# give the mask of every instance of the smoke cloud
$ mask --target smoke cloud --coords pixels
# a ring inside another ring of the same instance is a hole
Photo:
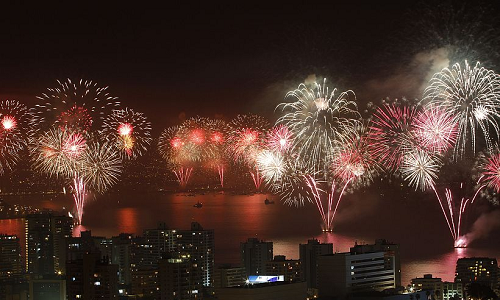
[[[468,244],[477,239],[481,239],[486,238],[490,235],[491,232],[500,227],[500,210],[496,210],[489,213],[485,213],[478,218],[473,225],[472,231],[464,236],[464,238]]]
[[[448,48],[440,48],[432,50],[417,53],[408,65],[397,67],[390,76],[384,78],[380,78],[369,80],[366,85],[367,93],[372,96],[379,98],[392,97],[399,97],[404,96],[420,98],[424,89],[434,74],[449,66],[450,61],[448,57],[449,53]]]

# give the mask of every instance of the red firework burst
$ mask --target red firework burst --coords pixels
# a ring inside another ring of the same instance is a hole
[[[211,141],[217,144],[222,144],[224,142],[224,138],[222,133],[217,131],[215,132],[213,132],[210,138]]]
[[[190,141],[195,144],[200,145],[202,145],[205,141],[205,133],[203,129],[194,129],[190,131],[189,137]]]
[[[91,116],[86,108],[79,106],[74,105],[69,109],[61,113],[57,118],[57,120],[61,128],[70,128],[74,130],[80,130],[86,132],[91,128],[93,121]]]

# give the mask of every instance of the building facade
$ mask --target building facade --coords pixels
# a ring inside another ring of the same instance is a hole
[[[301,263],[302,273],[302,280],[307,282],[307,288],[317,288],[318,283],[317,280],[318,273],[317,272],[317,268],[318,258],[323,255],[333,254],[333,243],[321,243],[316,239],[310,239],[307,244],[299,244],[299,256]]]
[[[265,275],[266,269],[266,263],[273,260],[273,242],[265,242],[256,238],[250,238],[245,242],[240,243],[241,263],[245,269],[247,277],[253,275]]]
[[[470,258],[461,258],[457,260],[455,278],[455,282],[461,282],[464,286],[468,284],[473,282],[488,286],[493,289],[497,289],[498,275],[498,267],[497,260],[493,258],[479,257],[474,257]]]
[[[273,260],[266,263],[266,271],[265,275],[283,275],[286,282],[297,282],[302,281],[302,269],[300,260],[287,260],[285,256],[281,255],[277,255],[279,256],[275,256]]]
[[[20,244],[19,238],[15,235],[8,235],[0,234],[0,280],[22,276],[21,275],[23,271]]]
[[[337,253],[329,255],[320,256],[318,260],[318,288],[320,297],[339,297],[343,298],[351,294],[361,293],[375,291],[381,291],[396,287],[395,280],[395,266],[387,267],[385,260],[385,252],[375,252],[359,254],[347,252],[348,253]]]

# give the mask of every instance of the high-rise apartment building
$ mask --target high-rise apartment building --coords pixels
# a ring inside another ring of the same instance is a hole
[[[205,230],[198,222],[191,222],[191,230],[178,230],[175,239],[177,246],[177,251],[181,254],[189,253],[190,260],[195,268],[192,272],[201,272],[202,284],[204,287],[213,286],[214,260],[214,251],[215,247],[214,238],[214,230]]]
[[[317,266],[318,258],[322,255],[333,254],[333,243],[321,243],[316,239],[310,239],[307,244],[299,244],[299,257],[301,262],[302,274],[302,280],[307,282],[307,288],[317,288]]]
[[[190,260],[189,254],[176,254],[170,257],[159,260],[158,285],[160,289],[160,300],[172,300],[203,299],[203,288],[201,274],[200,272],[196,272],[196,268]]]
[[[29,214],[25,220],[26,242],[26,249],[25,253],[26,259],[26,268],[27,272],[41,275],[59,274],[64,273],[64,263],[66,260],[66,239],[71,236],[73,223],[71,217],[61,216],[55,216],[50,213]]]
[[[66,271],[66,287],[68,299],[86,299],[90,300],[97,299],[118,299],[118,266],[113,264],[109,264],[108,260],[104,259],[99,251],[96,252],[84,253],[82,258],[72,260],[67,262]]]
[[[455,282],[460,282],[464,285],[474,282],[487,286],[495,290],[498,280],[498,267],[497,260],[493,258],[479,257],[472,257],[470,258],[461,258],[457,260],[455,278]]]
[[[346,253],[338,253],[320,256],[318,260],[318,287],[320,297],[338,297],[343,298],[350,294],[353,294],[372,291],[381,291],[396,287],[395,278],[396,269],[394,265],[387,265],[386,256],[386,252],[371,252],[359,253],[351,251]]]
[[[241,262],[245,269],[247,277],[254,275],[265,275],[266,269],[266,262],[273,260],[273,243],[260,240],[256,238],[247,238],[249,239],[245,242],[240,243]]]
[[[23,270],[22,265],[22,261],[20,247],[20,243],[19,238],[15,235],[8,235],[0,234],[0,280],[17,277],[21,275]]]

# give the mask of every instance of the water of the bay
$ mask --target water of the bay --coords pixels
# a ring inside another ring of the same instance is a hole
[[[299,244],[313,238],[332,243],[336,252],[345,252],[356,243],[373,243],[376,238],[384,238],[392,242],[400,244],[402,263],[402,284],[408,284],[411,278],[418,277],[429,273],[448,281],[453,281],[456,261],[460,257],[482,256],[500,258],[499,229],[493,229],[481,239],[477,240],[466,249],[454,249],[452,240],[439,210],[438,204],[428,199],[412,201],[401,201],[362,194],[355,196],[347,196],[341,204],[335,223],[334,233],[322,233],[318,211],[314,205],[308,204],[301,208],[287,207],[274,198],[276,204],[264,205],[264,199],[273,197],[264,194],[246,195],[239,195],[228,193],[212,193],[194,195],[186,193],[171,194],[155,193],[121,196],[112,196],[102,197],[87,204],[84,216],[83,225],[77,228],[75,234],[80,230],[92,230],[93,235],[112,237],[122,232],[141,234],[144,229],[156,227],[159,222],[164,222],[171,228],[181,229],[190,227],[190,223],[194,221],[199,222],[205,229],[215,229],[215,257],[217,265],[226,263],[239,264],[239,250],[240,242],[252,237],[274,242],[274,254],[286,255],[289,259],[298,258]],[[72,208],[70,195],[56,197],[40,196],[17,198],[7,198],[8,202],[35,205],[59,210],[63,207]],[[20,235],[24,240],[23,219],[15,220],[0,220],[0,233],[12,233]],[[192,207],[198,201],[204,203],[202,208]],[[470,220],[470,228],[474,220]]]

